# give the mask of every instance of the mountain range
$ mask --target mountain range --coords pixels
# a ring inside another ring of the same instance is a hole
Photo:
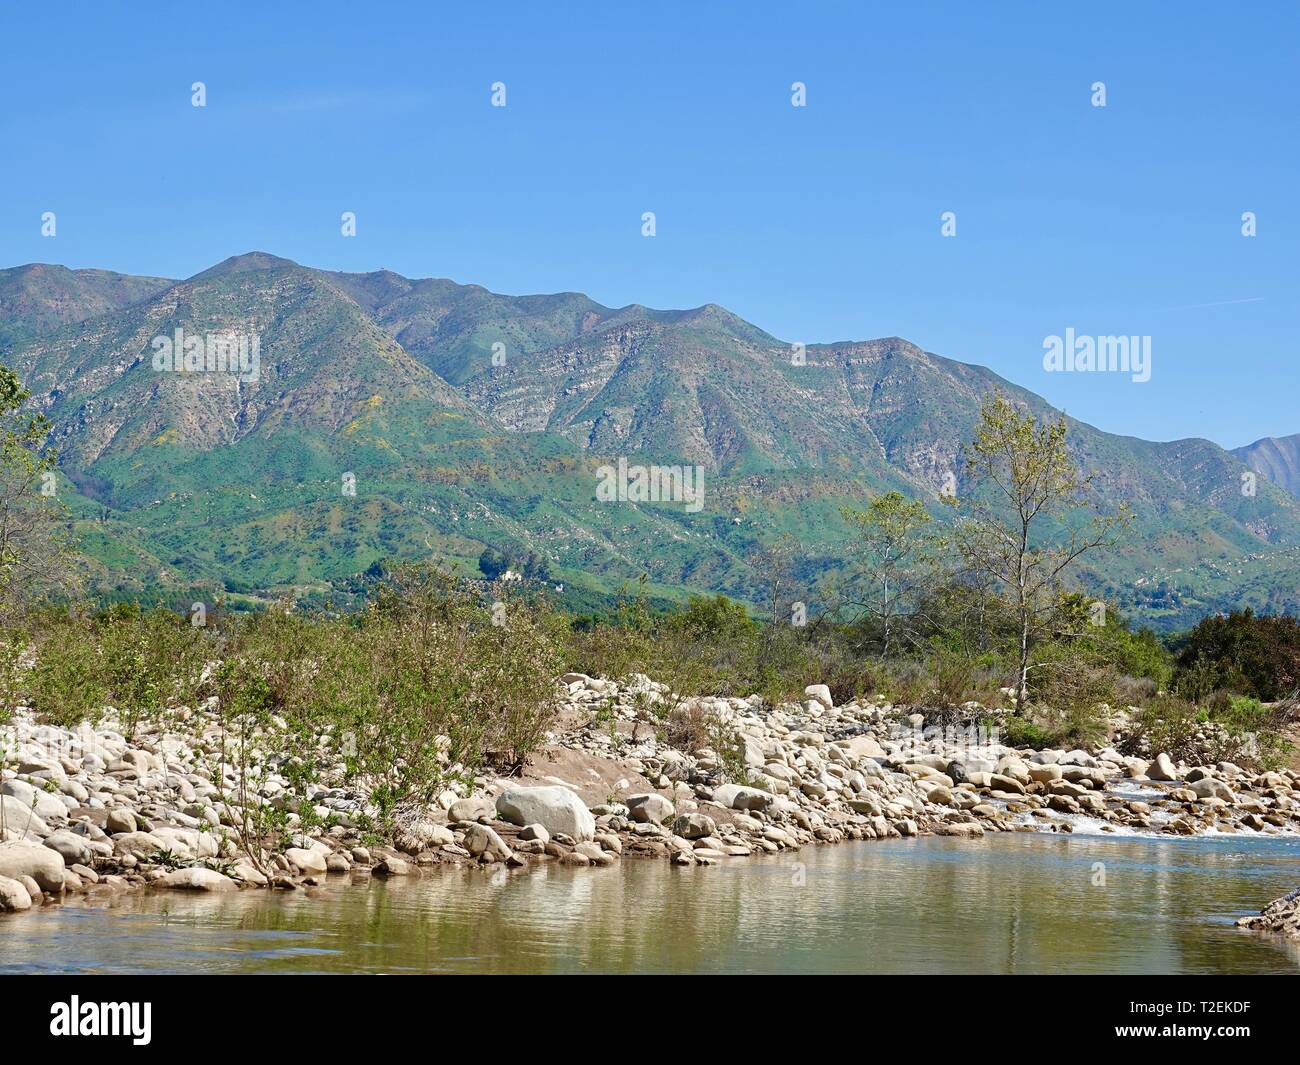
[[[759,595],[755,551],[785,532],[800,543],[800,578],[809,586],[840,563],[847,533],[838,508],[891,488],[935,502],[961,465],[984,395],[999,388],[1044,416],[1058,414],[1046,401],[984,369],[927,352],[900,337],[793,347],[713,303],[689,310],[605,307],[577,292],[512,297],[446,280],[323,271],[254,251],[181,281],[37,264],[0,270],[0,361],[15,368],[54,427],[52,435],[96,591],[111,596],[229,595],[256,601],[283,595],[319,602],[346,596],[380,559],[436,556],[472,572],[483,548],[542,559],[574,604],[593,603],[646,572],[652,594],[671,600],[689,591],[717,590],[751,602]],[[1229,606],[1300,611],[1300,435],[1229,451],[1200,438],[1161,443],[1110,434],[1070,418],[1069,444],[1106,499],[1131,503],[1138,523],[1121,547],[1080,574],[1086,585],[1144,622],[1170,629]],[[706,486],[705,503],[603,501],[597,494],[599,470],[630,463],[699,466]],[[159,343],[174,337],[256,340],[257,372],[165,372],[156,368]],[[1253,492],[1242,489],[1248,469],[1259,474]]]

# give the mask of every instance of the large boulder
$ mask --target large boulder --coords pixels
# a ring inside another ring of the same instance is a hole
[[[183,856],[199,859],[217,857],[219,850],[216,839],[209,833],[174,825],[157,825],[148,833],[161,841],[166,849]]]
[[[558,785],[538,787],[515,787],[507,789],[496,800],[496,810],[506,820],[515,825],[541,824],[551,835],[566,834],[578,842],[593,841],[595,833],[595,818],[578,796],[567,788]]]
[[[211,892],[229,892],[239,890],[236,881],[214,870],[201,867],[191,867],[170,871],[156,881],[155,885],[167,888]]]
[[[687,840],[694,840],[712,836],[716,831],[716,825],[712,818],[699,813],[693,813],[679,816],[673,824],[673,833]]]
[[[93,852],[86,838],[70,831],[60,830],[49,835],[42,841],[43,845],[59,853],[66,865],[80,864],[87,866],[93,866]]]
[[[298,871],[306,875],[323,874],[327,872],[327,855],[318,850],[302,848],[288,848],[285,852],[285,856]]]
[[[666,819],[673,816],[675,809],[673,803],[664,796],[654,793],[628,796],[626,800],[630,820],[640,823],[663,824]]]
[[[491,827],[478,823],[473,823],[465,831],[465,847],[474,858],[486,857],[490,861],[507,861],[511,856],[510,848]]]
[[[807,686],[804,691],[805,696],[820,703],[828,710],[833,709],[834,707],[832,696],[828,686],[824,684],[813,684]]]
[[[113,837],[112,844],[114,852],[120,855],[130,855],[138,859],[144,859],[160,851],[168,849],[168,844],[162,839],[150,833],[144,832],[132,832],[117,835]]]
[[[1006,755],[998,762],[994,771],[995,775],[1000,775],[1016,781],[1023,785],[1031,784],[1031,778],[1028,767],[1024,761],[1015,755]]]
[[[996,773],[991,776],[989,785],[992,789],[1014,794],[1024,794],[1026,790],[1025,785],[1013,777]]]
[[[874,735],[868,733],[854,736],[846,740],[835,740],[835,745],[846,750],[856,759],[882,759],[887,757],[887,753],[879,743]]]
[[[16,879],[25,876],[31,877],[43,891],[57,893],[63,890],[65,866],[64,860],[58,852],[40,844],[23,841],[0,842],[0,876]]]
[[[30,909],[32,905],[31,894],[21,881],[0,875],[0,913],[7,912],[17,912]]]
[[[493,819],[497,810],[490,798],[482,794],[460,799],[452,803],[448,811],[448,817],[451,822],[459,822],[489,820]]]
[[[1189,784],[1190,789],[1200,799],[1217,798],[1233,804],[1238,800],[1235,794],[1224,782],[1208,777],[1203,777]]]
[[[18,798],[10,795],[0,795],[0,826],[8,832],[11,838],[34,837],[43,838],[50,834],[50,829],[31,807]]]
[[[731,783],[718,786],[713,793],[713,802],[727,809],[759,811],[767,809],[773,802],[774,796],[759,789]]]
[[[416,818],[400,828],[395,837],[395,844],[398,849],[408,854],[415,855],[426,849],[436,849],[455,844],[455,836],[449,827],[426,818]]]
[[[67,816],[68,807],[54,795],[24,780],[14,779],[0,783],[0,793],[16,799],[35,812],[36,816],[44,821],[54,818]]]

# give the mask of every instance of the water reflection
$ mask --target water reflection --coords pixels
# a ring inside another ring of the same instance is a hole
[[[449,868],[412,881],[350,885],[342,879],[306,893],[197,896],[169,893],[80,902],[0,921],[0,972],[80,971],[313,972],[832,972],[929,973],[1286,972],[1300,969],[1300,946],[1236,930],[1231,921],[1300,884],[1300,840],[1166,840],[1015,834],[975,841],[932,839],[841,845],[705,868],[678,868],[656,861],[628,861],[612,868],[574,870],[551,865],[524,875]]]

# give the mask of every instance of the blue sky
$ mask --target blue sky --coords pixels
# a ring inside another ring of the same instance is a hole
[[[47,3],[0,14],[0,266],[39,261],[181,277],[253,248],[321,267],[447,277],[511,293],[579,290],[608,305],[692,306],[716,301],[785,340],[812,342],[901,335],[934,352],[986,365],[1100,428],[1155,439],[1205,435],[1227,446],[1300,431],[1296,241],[1299,235],[1300,4],[1034,4],[545,4],[498,1],[490,4],[98,5]],[[1066,332],[1152,336],[1152,380],[1138,385],[1124,375],[1045,373],[1043,339]],[[358,236],[340,236],[341,212],[357,212]],[[191,107],[191,82],[206,82],[208,107]],[[1258,236],[1241,236],[1241,212],[1256,212]],[[942,212],[956,212],[957,237],[940,236]],[[57,236],[39,235],[43,211],[57,213]],[[807,107],[790,106],[792,82],[807,84]],[[657,236],[641,237],[642,212],[656,212]],[[507,84],[507,107],[490,106],[494,81]],[[1093,82],[1106,83],[1107,107],[1091,106]]]

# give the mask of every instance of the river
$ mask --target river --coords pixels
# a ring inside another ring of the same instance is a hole
[[[996,834],[976,841],[930,838],[809,847],[795,854],[737,860],[713,867],[679,868],[660,861],[629,860],[611,868],[571,869],[552,865],[519,874],[444,867],[412,880],[352,884],[343,876],[309,891],[206,896],[177,893],[136,893],[93,902],[77,900],[0,920],[0,973],[224,972],[673,973],[1283,973],[1300,971],[1300,945],[1235,929],[1232,921],[1300,885],[1300,839],[1275,837],[1153,838],[1046,834]]]

